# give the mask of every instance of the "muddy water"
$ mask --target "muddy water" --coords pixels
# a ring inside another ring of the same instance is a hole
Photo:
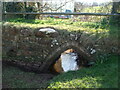
[[[78,70],[79,68],[77,64],[77,61],[76,60],[78,57],[77,53],[73,53],[69,52],[71,53],[62,53],[60,57],[61,59],[61,64],[64,71],[64,72],[71,71]]]

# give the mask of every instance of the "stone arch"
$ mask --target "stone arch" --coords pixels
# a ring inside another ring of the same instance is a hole
[[[43,64],[40,69],[41,72],[45,72],[48,71],[49,67],[59,58],[62,52],[66,51],[66,50],[71,48],[75,50],[78,54],[79,55],[83,57],[85,59],[83,60],[82,60],[85,65],[89,60],[92,60],[92,58],[90,54],[88,54],[85,48],[76,42],[68,42],[59,47],[54,51],[51,53],[52,54],[48,56],[46,60]]]

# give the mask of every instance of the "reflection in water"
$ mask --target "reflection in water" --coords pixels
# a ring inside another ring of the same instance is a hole
[[[62,67],[65,73],[66,72],[72,70],[78,70],[78,68],[76,60],[78,56],[77,57],[77,53],[75,53],[69,52],[71,53],[62,53],[61,55],[61,59]]]
[[[60,59],[59,57],[59,61],[58,59],[54,65],[54,69],[57,71],[55,72],[65,72],[69,71],[78,70],[79,68],[77,64],[77,61],[76,61],[78,57],[77,53],[72,49],[69,49],[67,50],[61,54]]]

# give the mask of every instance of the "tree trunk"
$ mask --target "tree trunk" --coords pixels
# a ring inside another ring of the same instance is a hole
[[[37,2],[38,13],[39,12],[43,12],[42,7],[42,0],[41,2]],[[38,19],[42,19],[43,17],[43,15],[38,15],[37,17]]]
[[[111,13],[118,13],[118,12],[120,9],[120,2],[113,2],[112,10]],[[115,0],[113,0],[113,1],[114,1]]]

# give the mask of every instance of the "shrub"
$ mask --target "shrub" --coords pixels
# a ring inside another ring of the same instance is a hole
[[[24,10],[24,4],[21,2],[6,2],[5,5],[5,11],[8,12],[23,12]],[[15,17],[20,18],[24,17],[22,16],[24,15],[9,15],[7,18]]]

